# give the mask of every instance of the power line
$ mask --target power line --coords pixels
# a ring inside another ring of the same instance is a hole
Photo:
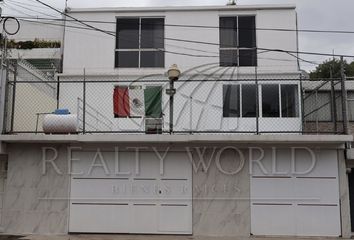
[[[53,10],[70,18],[79,23],[97,31],[116,37],[116,33],[111,31],[108,31],[95,27],[80,20],[67,14],[67,13],[63,12],[39,0],[34,0],[37,2]],[[337,55],[320,53],[308,52],[293,51],[280,49],[257,48],[256,48],[255,49],[267,50],[265,51],[283,52],[288,54],[292,53],[301,54],[313,55],[322,56],[337,56],[350,57],[354,57],[354,56],[346,55]],[[215,45],[220,46],[220,43],[214,43],[199,41],[171,38],[165,38],[163,39],[174,41],[178,41],[185,42],[202,44]],[[173,52],[163,50],[166,52],[189,56],[190,54]],[[180,25],[178,26],[199,27],[205,27],[207,26],[187,25]],[[198,55],[194,55],[192,56],[201,57],[215,57],[217,56]],[[300,60],[309,62],[311,61],[304,60],[292,55],[294,57]],[[280,30],[278,29],[272,29],[275,30]],[[293,31],[298,31],[296,30],[290,30]],[[212,28],[216,28],[215,26]],[[176,26],[178,25],[173,25]]]
[[[190,56],[195,57],[204,57],[217,58],[220,56],[218,55],[200,55],[192,54],[180,53],[172,51],[165,50],[159,49],[157,48],[156,50],[173,54]],[[220,54],[215,52],[206,51],[199,49],[192,48],[169,44],[164,44],[168,46],[169,45],[173,47],[180,48],[187,50],[198,51],[207,53]],[[28,20],[23,20],[21,21],[31,22],[35,23],[52,25],[57,26],[63,26],[62,24],[58,24],[45,22],[41,22]],[[260,59],[272,60],[277,61],[285,61],[290,62],[293,60],[287,59],[286,59],[266,58],[257,57]],[[90,30],[95,31],[95,30],[89,28],[81,27],[76,26],[66,25],[66,27],[76,29]],[[258,52],[258,54],[261,54],[265,52],[268,52],[268,50],[265,50],[261,52]]]
[[[339,57],[341,56],[354,58],[354,56],[348,55],[341,55],[337,54],[337,55],[322,53],[308,52],[296,51],[280,49],[260,48],[253,48],[255,49],[267,51],[278,52],[282,52],[290,55],[300,60],[301,61],[309,63],[316,65],[319,65],[316,63],[311,61],[305,60],[294,55],[291,55],[291,53],[296,54],[305,54],[309,55],[326,56],[331,56],[331,57],[335,56]],[[219,46],[221,45],[218,43],[207,42],[183,39],[171,38],[165,38],[163,39],[174,41],[183,42],[194,43],[210,45]],[[198,55],[182,53],[167,51],[164,52],[182,55],[200,57],[220,57],[218,56],[202,55]],[[26,20],[22,20],[25,21],[37,23],[59,26],[64,26],[61,24],[51,23],[45,22]],[[66,25],[68,26],[67,27],[71,28],[87,30],[96,31],[95,29],[83,27]],[[105,33],[109,32],[113,34],[114,32],[106,30],[102,30],[99,32],[103,32]]]
[[[45,3],[40,0],[33,0],[53,10],[70,18],[77,22],[78,22],[84,25],[97,31],[99,31],[109,35],[114,36],[116,37],[116,33],[111,31],[106,31],[88,24],[76,18],[71,16],[66,13],[59,10]],[[334,56],[341,57],[353,57],[354,59],[354,56],[346,55],[325,54],[325,53],[306,52],[294,51],[279,49],[278,49],[256,48],[258,49],[271,51],[278,52],[290,53],[301,54],[311,55],[324,56],[329,56],[336,57]],[[208,44],[221,46],[220,45],[219,43],[211,43],[200,41],[187,40],[183,39],[167,38],[163,39],[175,41],[192,42],[202,44]],[[185,26],[192,26],[196,27],[197,25],[184,25]],[[300,31],[298,30],[290,30],[293,31]],[[300,60],[297,56],[293,56],[299,59]],[[278,29],[272,29],[275,30],[280,30]],[[179,26],[183,26],[183,25],[179,25]],[[212,28],[216,28],[215,26]],[[307,30],[305,31],[309,31],[311,30]],[[321,30],[317,30],[315,31],[319,31]],[[341,31],[337,31],[335,32],[339,32]]]
[[[3,4],[4,6],[10,8],[8,9],[12,9],[12,10],[25,15],[32,16],[24,12],[13,7],[9,5],[4,2]]]
[[[25,9],[29,11],[37,13],[48,16],[54,18],[58,17],[56,16],[55,16],[42,12],[26,7],[14,2],[7,2],[8,7],[9,5],[9,4],[14,6],[19,7],[23,9]]]
[[[39,4],[31,4],[18,1],[14,0],[7,0],[7,2],[12,2],[27,6],[34,7],[42,9],[47,9],[46,7],[38,5]],[[29,1],[31,0],[27,0]]]
[[[199,49],[187,47],[184,47],[176,45],[169,44],[165,44],[165,45],[183,49],[188,50],[197,51],[207,53],[218,54],[220,53],[215,52],[207,51]],[[260,59],[276,61],[293,62],[294,60],[287,59],[273,58],[266,58],[258,57],[258,59]],[[23,20],[21,21],[31,22],[35,23],[52,25],[57,26],[62,26],[64,25],[60,24],[41,22],[28,20]],[[68,25],[66,27],[75,29],[94,30],[89,28],[80,27]],[[301,61],[312,63],[311,64],[319,65],[316,63],[304,60]],[[258,52],[258,54],[261,54],[269,51],[264,51],[262,52]],[[220,57],[217,55],[213,56],[208,56],[211,57]],[[75,31],[76,33],[80,33],[81,32]],[[201,55],[204,56],[206,55]],[[206,57],[208,57],[207,55]]]
[[[91,25],[81,21],[76,18],[71,16],[64,12],[62,12],[59,10],[39,0],[34,0],[37,2],[57,12],[64,15],[65,16],[70,18],[88,27],[104,33],[110,35],[115,36],[115,34],[112,34],[103,30],[99,28],[97,28]]]
[[[328,30],[306,29],[298,29],[276,28],[239,28],[237,29],[248,30],[270,31],[292,32],[296,32],[315,33],[324,33],[343,34],[354,34],[354,31],[340,30]],[[164,26],[174,27],[189,28],[194,28],[225,29],[234,29],[236,28],[222,27],[217,26],[197,25],[193,25],[173,24],[164,24]],[[85,20],[77,19],[82,22],[91,23],[113,24],[117,24],[116,23],[115,21],[107,21],[89,20]],[[63,19],[57,18],[53,19],[47,18],[37,18],[39,19],[46,20],[63,21]],[[76,21],[74,20],[66,20],[69,21]]]

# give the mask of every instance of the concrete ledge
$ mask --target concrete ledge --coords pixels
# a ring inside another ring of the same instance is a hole
[[[18,135],[0,135],[0,142],[11,143],[90,143],[245,143],[256,143],[261,144],[265,143],[292,144],[341,144],[353,141],[353,135],[297,135],[293,134],[263,135],[219,134],[205,134],[191,135],[187,134],[183,135],[156,135],[134,134],[103,134],[81,135],[46,135],[24,134]]]

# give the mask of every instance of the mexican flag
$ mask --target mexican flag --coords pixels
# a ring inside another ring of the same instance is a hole
[[[113,94],[114,117],[117,118],[135,117],[139,117],[162,118],[162,87],[160,86],[115,86]]]

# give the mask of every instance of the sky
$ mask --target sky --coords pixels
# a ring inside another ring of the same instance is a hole
[[[237,0],[237,4],[241,5],[258,4],[271,4],[278,3],[282,4],[289,3],[296,4],[298,16],[299,29],[334,30],[341,30],[354,31],[354,16],[353,12],[354,6],[354,0]],[[331,53],[347,55],[354,55],[354,34],[340,34],[318,33],[299,33],[299,50],[309,52]],[[132,7],[155,6],[176,6],[225,5],[228,0],[68,0],[68,6],[72,8],[91,7]],[[4,12],[14,12],[13,8],[21,9],[24,12],[30,13],[25,9],[19,8],[15,4],[23,3],[23,6],[40,11],[48,11],[47,14],[53,14],[52,10],[46,10],[44,6],[36,7],[31,7],[31,5],[37,5],[35,0],[5,0]],[[63,8],[65,4],[65,0],[41,0],[48,4],[59,8]],[[319,63],[326,59],[326,57],[302,55],[303,59],[314,61]],[[314,69],[315,65],[307,63],[302,63],[301,66],[304,69],[309,71]],[[346,58],[349,62],[354,61],[354,58]],[[11,6],[11,10],[8,6]]]

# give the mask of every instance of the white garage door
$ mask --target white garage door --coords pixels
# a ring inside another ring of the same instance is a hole
[[[341,236],[340,223],[339,191],[337,157],[336,150],[314,150],[316,161],[315,167],[309,172],[305,174],[297,174],[293,172],[304,172],[311,168],[311,158],[309,153],[305,151],[296,152],[295,163],[295,171],[291,172],[291,157],[290,150],[281,150],[273,160],[270,151],[266,153],[266,157],[261,162],[269,174],[265,174],[261,169],[258,164],[253,164],[253,171],[251,177],[251,233],[255,235],[279,235],[302,236]]]
[[[77,160],[72,162],[71,192],[69,232],[116,233],[192,234],[192,169],[186,153],[169,152],[162,164],[159,157],[163,157],[164,153],[142,152],[137,159],[135,152],[127,152],[119,153],[118,161],[114,152],[103,152],[99,155],[95,152],[75,152],[72,157]]]

